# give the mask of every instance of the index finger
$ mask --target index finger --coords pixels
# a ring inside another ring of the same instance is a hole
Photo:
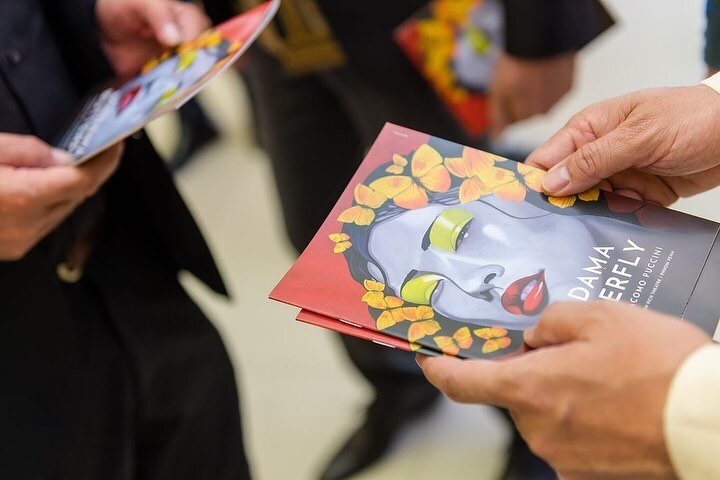
[[[555,134],[544,144],[531,153],[526,162],[529,165],[546,170],[550,169],[573,154],[584,146],[595,141],[614,130],[625,120],[635,104],[636,100],[631,94],[625,96],[599,102],[586,108],[571,118],[565,126]]]
[[[98,189],[114,172],[118,165],[123,149],[122,144],[117,144],[81,166],[62,166],[39,169],[26,169],[19,173],[24,177],[18,183],[34,193],[40,202],[49,205],[71,201],[72,202],[84,199],[94,194]]]
[[[452,357],[429,357],[418,355],[418,363],[426,377],[433,385],[447,395],[450,399],[460,403],[467,403],[491,405],[507,408],[511,408],[514,403],[512,397],[513,387],[514,363],[511,358],[505,361],[463,360]]]

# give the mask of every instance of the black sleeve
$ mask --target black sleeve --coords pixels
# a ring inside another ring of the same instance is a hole
[[[238,14],[238,11],[235,4],[232,0],[203,0],[204,9],[214,25],[221,23]]]
[[[506,18],[506,51],[511,55],[523,58],[543,58],[581,49],[614,24],[614,20],[599,0],[503,0]]]
[[[83,89],[89,89],[114,77],[114,74],[101,49],[95,18],[95,0],[43,0],[41,3],[45,11],[45,16],[54,33],[66,63],[75,83]]]

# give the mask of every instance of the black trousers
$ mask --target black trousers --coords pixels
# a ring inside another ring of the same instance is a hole
[[[101,240],[80,283],[66,284],[53,277],[53,269],[37,268],[49,275],[31,280],[39,287],[27,294],[47,315],[20,315],[2,320],[0,342],[15,342],[2,348],[4,393],[0,401],[0,423],[9,426],[22,421],[22,434],[4,440],[0,449],[0,479],[105,480],[247,480],[250,476],[244,452],[238,397],[233,369],[218,332],[180,286],[175,272],[167,266],[161,252],[153,251],[144,243],[141,232],[133,232],[121,224]],[[36,372],[31,379],[13,372]]]
[[[367,69],[357,64],[322,73],[299,77],[288,76],[277,61],[257,47],[250,51],[251,58],[244,73],[255,113],[258,138],[271,159],[288,235],[294,248],[300,253],[306,247],[336,202],[385,122],[392,122],[466,144],[482,146],[482,142],[467,138],[423,80],[396,48],[383,49],[374,60],[382,67],[383,75],[374,75],[379,69],[377,65]],[[425,382],[412,355],[346,336],[340,337],[352,362],[379,393],[400,382]]]

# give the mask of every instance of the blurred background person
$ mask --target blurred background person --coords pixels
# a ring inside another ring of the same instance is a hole
[[[272,162],[286,227],[293,247],[301,253],[327,215],[385,122],[389,121],[488,150],[487,138],[473,138],[463,130],[393,40],[393,30],[428,3],[423,0],[410,0],[387,2],[345,2],[302,0],[285,0],[271,29],[250,52],[245,74],[255,114],[259,140]],[[506,50],[502,53],[490,88],[495,134],[500,134],[507,125],[548,111],[570,89],[573,79],[576,52],[610,26],[613,20],[596,0],[531,1],[505,0]],[[344,479],[378,461],[407,423],[431,409],[439,395],[424,379],[411,356],[342,335],[341,340],[351,361],[373,387],[376,395],[367,410],[364,421],[337,452],[319,478],[326,480]],[[517,434],[512,442],[505,479],[555,479],[554,473],[530,452]]]
[[[143,133],[119,144],[79,167],[71,166],[68,154],[49,147],[89,89],[121,72],[135,72],[146,59],[203,31],[210,22],[197,5],[166,0],[24,1],[1,0],[0,7],[0,266],[2,317],[0,332],[3,394],[0,400],[0,428],[5,436],[0,453],[0,477],[11,479],[48,478],[81,480],[248,479],[233,369],[218,333],[180,285],[176,277],[180,270],[190,270],[220,295],[226,290],[209,250],[159,157]]]

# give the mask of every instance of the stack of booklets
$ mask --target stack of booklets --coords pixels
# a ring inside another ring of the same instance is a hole
[[[523,331],[536,323],[547,305],[559,301],[617,301],[682,317],[716,336],[720,314],[720,296],[716,295],[720,274],[720,248],[717,241],[720,224],[595,189],[576,196],[556,198],[542,194],[541,183],[544,172],[517,162],[388,123],[313,241],[271,293],[271,298],[301,308],[297,320],[392,347],[432,355],[444,354],[467,358],[491,358],[523,351]]]

